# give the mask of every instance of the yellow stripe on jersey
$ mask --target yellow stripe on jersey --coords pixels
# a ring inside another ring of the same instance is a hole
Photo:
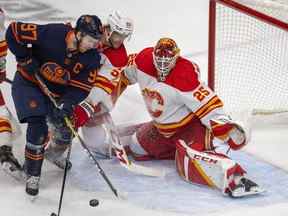
[[[98,82],[99,83],[94,84],[94,86],[99,88],[103,90],[108,94],[111,95],[113,90],[113,89],[110,88]]]
[[[2,41],[0,43],[0,57],[5,57],[7,54],[8,46],[6,40]]]
[[[194,116],[194,113],[191,113],[189,114],[181,120],[179,122],[175,123],[164,124],[154,123],[155,126],[159,129],[164,130],[168,130],[178,128],[183,126],[187,124],[191,121]]]
[[[75,80],[70,80],[69,85],[75,87],[79,88],[86,91],[90,92],[90,91],[92,87],[92,86],[86,84]]]
[[[195,115],[199,117],[200,119],[202,118],[213,110],[219,107],[223,107],[223,103],[222,102],[218,97],[218,95],[217,97],[216,95],[212,98],[205,104],[199,109],[195,112]]]
[[[4,118],[0,118],[0,133],[3,132],[12,132],[12,128],[10,123],[9,120],[8,120]]]
[[[98,87],[102,89],[107,93],[108,93],[110,96],[115,88],[115,85],[107,78],[103,76],[99,75],[96,78],[96,83],[95,81],[94,86]]]
[[[189,114],[181,120],[179,122],[166,124],[161,124],[154,122],[155,127],[156,127],[161,134],[167,138],[171,137],[178,129],[189,124],[194,117],[195,116],[194,113],[191,113]]]

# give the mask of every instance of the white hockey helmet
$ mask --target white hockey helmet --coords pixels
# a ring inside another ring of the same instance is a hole
[[[107,22],[110,27],[110,37],[114,31],[115,32],[123,36],[129,40],[133,32],[134,28],[133,22],[131,18],[125,17],[122,16],[119,11],[114,11],[110,14],[109,14]]]

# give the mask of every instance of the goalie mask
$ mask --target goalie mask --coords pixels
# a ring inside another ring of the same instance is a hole
[[[115,11],[109,15],[107,20],[108,24],[107,29],[108,27],[108,39],[111,44],[114,48],[117,48],[121,46],[125,39],[130,40],[134,28],[133,21],[129,18],[121,16],[121,14],[117,11]]]
[[[153,61],[156,68],[158,72],[158,79],[161,81],[165,81],[166,77],[169,73],[171,69],[175,66],[176,61],[179,56],[180,50],[174,40],[169,38],[161,38],[157,43],[155,47],[154,46],[153,57]]]

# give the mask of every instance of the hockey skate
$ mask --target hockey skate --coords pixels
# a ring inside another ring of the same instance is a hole
[[[51,163],[52,163],[61,169],[65,169],[66,162],[66,158],[64,154],[67,148],[59,147],[51,143],[45,151],[44,155],[45,159],[46,159]],[[68,161],[67,169],[69,170],[72,168],[72,164],[71,161]]]
[[[14,156],[12,152],[12,147],[5,145],[4,145],[0,147],[0,164],[4,172],[5,172],[14,178],[21,181],[25,179],[25,175],[22,167],[18,161]]]
[[[231,189],[228,193],[229,196],[233,198],[237,198],[252,195],[259,194],[264,192],[265,190],[258,185],[254,182],[244,177],[243,176],[240,180],[239,184],[233,189]]]
[[[39,192],[39,186],[40,180],[40,176],[33,176],[27,175],[26,178],[26,194],[30,196],[29,197],[31,200],[32,201],[35,199]]]

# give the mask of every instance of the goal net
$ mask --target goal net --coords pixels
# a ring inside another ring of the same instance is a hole
[[[285,113],[288,117],[288,0],[210,0],[209,35],[209,49],[208,82],[209,86],[216,91],[223,101],[225,105],[225,110],[233,116],[243,115],[243,113],[250,113],[258,115],[282,114]]]

